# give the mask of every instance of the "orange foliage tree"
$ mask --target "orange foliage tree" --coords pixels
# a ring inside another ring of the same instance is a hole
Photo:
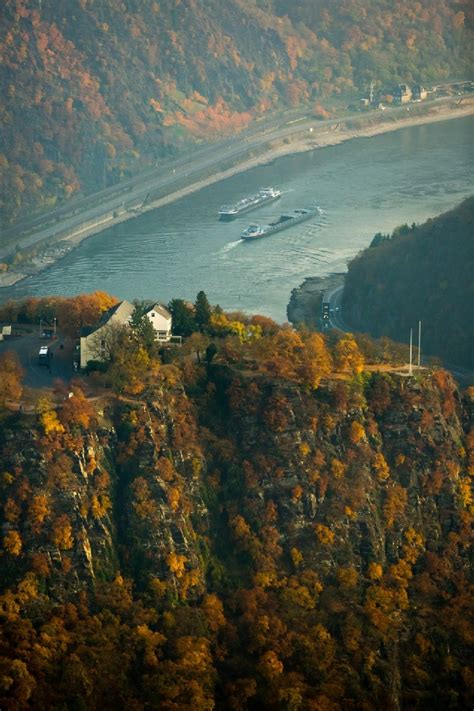
[[[22,381],[23,372],[16,354],[10,351],[6,351],[0,355],[0,405],[4,407],[7,400],[18,400],[22,394]]]

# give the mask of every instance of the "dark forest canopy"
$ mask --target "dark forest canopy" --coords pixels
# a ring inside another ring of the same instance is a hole
[[[438,82],[449,76],[459,78],[468,74],[469,48],[472,37],[472,5],[458,0],[389,1],[357,0],[333,1],[233,0],[191,0],[154,2],[71,0],[64,4],[46,0],[4,0],[1,4],[0,42],[1,74],[0,216],[4,222],[33,210],[46,209],[74,194],[100,189],[179,149],[183,140],[208,140],[235,133],[253,118],[279,106],[292,106],[330,96],[366,90],[371,80],[386,88],[400,81]]]
[[[350,263],[344,290],[344,313],[353,327],[376,335],[381,334],[406,342],[412,327],[415,332],[421,319],[423,332],[423,347],[425,352],[469,368],[474,368],[474,322],[472,316],[472,306],[474,302],[474,197],[470,197],[455,209],[418,226],[401,226],[390,236],[376,235],[370,248],[366,249]]]

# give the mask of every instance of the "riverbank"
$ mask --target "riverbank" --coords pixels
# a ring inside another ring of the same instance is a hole
[[[180,199],[205,187],[262,164],[268,164],[283,156],[316,150],[360,138],[368,138],[375,135],[394,131],[407,127],[465,117],[474,114],[474,97],[463,97],[462,101],[455,99],[442,103],[424,104],[412,104],[406,108],[406,118],[400,118],[390,111],[362,113],[355,118],[342,119],[329,125],[318,125],[316,120],[302,124],[292,135],[254,149],[253,153],[244,160],[221,170],[213,168],[211,174],[181,187],[167,194],[136,209],[118,214],[103,224],[83,231],[79,231],[46,246],[32,258],[19,263],[7,272],[0,275],[0,286],[11,286],[17,282],[41,271],[58,261],[72,249],[90,236],[124,221]]]
[[[291,293],[290,300],[287,307],[287,314],[288,320],[293,326],[303,325],[313,328],[317,328],[321,326],[321,315],[323,296],[325,292],[344,285],[345,273],[329,274],[324,277],[307,277],[300,286],[294,288]]]

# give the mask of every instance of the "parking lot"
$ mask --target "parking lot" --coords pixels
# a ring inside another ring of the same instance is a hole
[[[75,375],[73,364],[74,343],[71,338],[63,337],[59,331],[54,338],[42,338],[38,326],[19,326],[15,325],[12,330],[15,334],[0,341],[0,354],[8,350],[16,353],[24,370],[23,385],[34,388],[52,387],[55,380],[59,378],[67,382]],[[39,353],[41,346],[47,346],[50,356],[40,361]]]

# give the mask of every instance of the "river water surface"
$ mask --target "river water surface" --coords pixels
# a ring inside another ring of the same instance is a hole
[[[376,232],[390,232],[401,223],[421,222],[453,207],[473,191],[474,164],[473,145],[474,117],[403,129],[373,137],[353,140],[337,146],[282,158],[233,177],[90,238],[62,260],[42,273],[1,292],[0,298],[54,294],[71,295],[101,289],[124,299],[145,298],[167,302],[173,297],[194,300],[198,291],[203,289],[211,302],[226,309],[265,314],[281,322],[286,320],[286,307],[292,290],[307,277],[345,271],[347,263],[359,250],[367,246]],[[250,243],[239,239],[240,232],[251,222],[268,222],[286,211],[315,204],[323,208],[320,216],[282,232]],[[277,186],[284,192],[280,200],[229,223],[219,223],[216,211],[222,204],[232,202],[267,185]]]

